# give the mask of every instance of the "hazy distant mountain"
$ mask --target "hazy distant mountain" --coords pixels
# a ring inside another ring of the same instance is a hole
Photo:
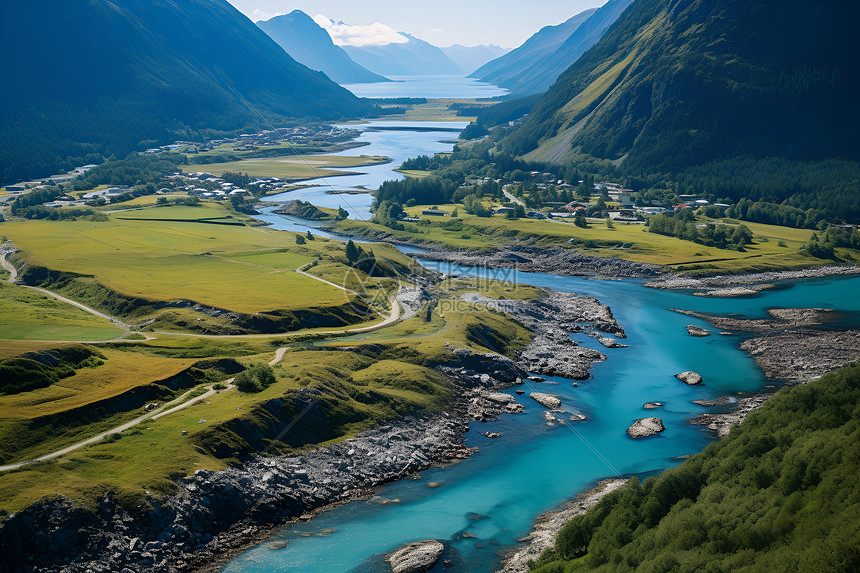
[[[277,42],[290,56],[300,63],[314,70],[322,71],[331,79],[341,84],[384,82],[389,80],[370,71],[353,61],[343,49],[333,43],[330,35],[309,16],[300,10],[295,10],[289,14],[275,17],[269,20],[257,22],[258,26]]]
[[[516,94],[530,94],[545,92],[565,70],[593,45],[629,5],[634,0],[610,0],[602,8],[589,10],[578,15],[559,26],[541,30],[520,47],[499,59],[495,60],[473,73],[473,77],[504,87]]]
[[[856,136],[860,128],[860,116],[857,112],[857,87],[860,83],[860,37],[852,31],[860,15],[860,6],[833,1],[783,0],[720,0],[635,0],[603,37],[559,78],[518,129],[502,142],[505,150],[518,156],[535,149],[529,158],[560,161],[576,152],[615,161],[625,168],[648,172],[679,171],[695,165],[739,157],[805,160],[827,158],[860,159]]]
[[[15,178],[48,174],[72,157],[82,160],[87,153],[126,154],[148,139],[166,143],[202,130],[229,130],[264,125],[261,115],[276,121],[289,117],[315,117],[333,119],[366,114],[372,107],[324,76],[295,62],[274,41],[225,0],[175,0],[159,2],[148,0],[89,0],[85,2],[53,1],[35,17],[30,5],[20,2],[5,2],[0,9],[0,41],[3,57],[0,105],[0,179],[7,181]]]
[[[433,75],[457,75],[463,73],[460,68],[442,49],[408,34],[400,33],[409,40],[405,43],[394,43],[383,45],[373,45],[360,47],[350,46],[343,47],[353,60],[373,72],[386,76]]]
[[[550,55],[564,43],[576,29],[592,15],[598,9],[594,8],[578,14],[561,24],[554,26],[547,26],[538,31],[519,47],[498,58],[487,63],[469,75],[471,77],[502,86],[507,83],[509,78],[518,74],[532,66],[542,58]]]
[[[468,74],[476,70],[481,66],[490,61],[503,55],[510,50],[494,45],[464,46],[457,44],[451,46],[441,48],[443,52],[459,66],[463,72]]]

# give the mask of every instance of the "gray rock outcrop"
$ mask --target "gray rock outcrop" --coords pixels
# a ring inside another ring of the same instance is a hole
[[[676,378],[689,385],[696,385],[701,384],[702,380],[702,376],[694,372],[690,371],[686,371],[675,375]]]
[[[709,330],[693,325],[687,325],[687,330],[690,335],[696,337],[706,337],[711,335],[711,332]]]
[[[425,573],[435,566],[444,550],[444,546],[441,542],[434,540],[429,540],[407,544],[398,549],[389,559],[393,573]]]
[[[532,393],[528,396],[540,404],[547,408],[551,409],[555,409],[561,407],[561,400],[557,397],[550,394],[543,393],[537,392]]]
[[[628,435],[632,438],[636,439],[655,435],[665,430],[662,420],[660,418],[651,417],[638,419],[627,430]]]

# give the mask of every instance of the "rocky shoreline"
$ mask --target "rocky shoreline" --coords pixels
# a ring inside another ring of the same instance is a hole
[[[431,250],[419,256],[424,259],[454,264],[495,268],[513,268],[527,272],[550,272],[555,274],[575,276],[585,276],[598,279],[612,279],[629,277],[636,278],[664,279],[669,276],[660,266],[644,263],[633,262],[614,257],[600,257],[585,255],[573,248],[544,248],[525,246],[504,247],[491,253],[476,253],[469,251],[461,251]]]
[[[605,496],[626,484],[628,480],[623,478],[602,480],[595,487],[581,493],[573,500],[566,503],[563,509],[542,514],[536,519],[534,528],[530,534],[521,540],[525,545],[519,547],[507,555],[503,560],[503,566],[497,573],[524,573],[528,571],[528,562],[539,558],[542,552],[553,545],[560,529],[572,518],[585,513]]]
[[[787,385],[793,385],[806,383],[860,358],[860,330],[839,330],[827,329],[827,324],[837,314],[827,309],[811,308],[807,309],[769,309],[770,319],[745,319],[709,315],[687,311],[677,311],[684,314],[704,319],[717,328],[754,334],[741,343],[740,348],[753,358],[768,380]],[[739,424],[749,413],[762,406],[772,396],[773,392],[751,394],[741,392],[735,396],[726,396],[702,405],[723,407],[733,405],[731,411],[703,414],[691,419],[692,424],[704,425],[720,437],[727,435],[732,426]]]
[[[492,353],[480,354],[467,349],[450,349],[458,358],[456,362],[439,368],[452,384],[457,399],[448,411],[410,417],[366,432],[358,437],[299,456],[259,458],[237,467],[215,472],[201,470],[176,482],[181,492],[168,498],[148,494],[144,504],[133,511],[122,507],[107,496],[92,513],[61,499],[45,500],[7,518],[0,530],[0,565],[4,571],[133,572],[209,571],[238,552],[265,539],[274,528],[292,521],[309,519],[313,513],[350,500],[369,496],[373,487],[412,475],[426,468],[455,463],[474,453],[462,441],[471,423],[489,420],[503,413],[517,413],[524,408],[513,399],[500,399],[498,390],[523,380],[533,366],[548,372],[586,377],[589,365],[606,357],[593,351],[586,353],[568,338],[565,344],[559,332],[599,332],[624,337],[609,309],[594,298],[550,292],[540,301],[514,301],[508,310],[531,329],[535,338],[516,360]],[[546,361],[545,354],[558,352],[557,361]],[[312,400],[313,389],[303,399]]]
[[[829,265],[797,270],[774,271],[757,273],[703,277],[672,276],[646,282],[644,286],[661,289],[693,289],[698,290],[705,289],[697,296],[746,296],[773,287],[773,283],[778,281],[806,279],[860,274],[860,267],[851,265],[847,266]],[[742,285],[757,285],[743,289],[734,289],[729,287],[738,287]]]

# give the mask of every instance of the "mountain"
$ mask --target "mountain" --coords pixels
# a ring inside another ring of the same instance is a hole
[[[373,72],[387,76],[436,75],[458,75],[463,73],[457,64],[439,48],[416,37],[400,32],[409,41],[405,43],[392,43],[384,45],[372,45],[360,47],[350,46],[343,47],[352,59]]]
[[[857,87],[860,83],[860,38],[851,30],[860,15],[858,4],[826,0],[671,0],[637,0],[587,53],[574,63],[555,83],[522,124],[500,145],[510,153],[555,162],[579,153],[610,160],[630,172],[678,172],[691,166],[741,156],[756,158],[774,157],[801,160],[828,158],[860,159],[860,147],[855,143],[860,121],[856,106]]]
[[[611,0],[595,12],[584,22],[551,54],[541,59],[531,67],[511,76],[506,82],[510,83],[510,90],[519,94],[528,94],[545,92],[563,72],[593,46],[633,1],[634,0]]]
[[[454,45],[441,48],[444,53],[459,66],[463,73],[470,73],[486,63],[507,53],[510,50],[494,45],[463,46],[455,43]]]
[[[337,119],[363,115],[373,108],[324,76],[295,62],[275,42],[225,0],[142,0],[69,2],[52,0],[36,16],[25,3],[6,2],[0,10],[0,44],[4,58],[0,96],[0,181],[47,175],[75,163],[89,162],[87,154],[122,155],[144,144],[191,138],[195,134],[257,127],[289,117]]]
[[[546,26],[529,38],[525,43],[504,55],[485,64],[468,76],[490,83],[504,87],[510,83],[510,79],[528,69],[543,58],[549,56],[563,44],[577,28],[585,22],[598,9],[594,8],[580,13],[563,23],[555,26]]]
[[[390,80],[370,71],[353,61],[343,49],[333,43],[330,35],[309,16],[300,10],[295,10],[289,14],[275,17],[269,20],[257,22],[258,26],[280,45],[292,58],[311,69],[324,72],[332,81],[342,84],[384,82]]]

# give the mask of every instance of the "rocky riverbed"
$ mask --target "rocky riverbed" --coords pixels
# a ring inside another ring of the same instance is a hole
[[[525,405],[501,396],[498,390],[527,378],[529,369],[566,376],[588,377],[588,366],[605,355],[577,347],[565,334],[569,332],[600,332],[624,338],[608,307],[591,298],[550,292],[541,301],[515,301],[507,310],[532,330],[535,339],[515,360],[493,353],[480,354],[467,349],[450,349],[458,357],[457,364],[439,368],[455,389],[457,398],[448,411],[414,416],[364,433],[358,437],[299,456],[259,458],[237,467],[215,472],[201,470],[176,482],[180,493],[168,497],[148,494],[137,509],[122,507],[108,494],[92,512],[61,499],[45,500],[7,518],[0,530],[0,564],[5,571],[156,572],[201,571],[266,538],[277,525],[310,518],[313,513],[342,502],[370,495],[372,487],[402,478],[429,467],[457,462],[473,453],[462,441],[471,423],[489,420],[503,413],[520,413]]]
[[[685,311],[677,311],[707,320],[716,328],[750,333],[754,335],[741,343],[740,348],[752,357],[768,379],[782,384],[797,384],[806,383],[860,358],[860,331],[829,329],[828,324],[838,314],[826,309],[815,308],[805,309],[769,309],[770,319],[746,319],[731,317],[713,316]],[[723,408],[728,404],[733,406],[730,411],[703,414],[692,419],[692,423],[706,426],[720,436],[726,435],[732,426],[740,423],[748,413],[762,406],[774,393],[742,394],[735,396],[726,396],[704,405]]]
[[[772,283],[776,281],[805,279],[844,275],[860,274],[860,267],[852,265],[830,265],[804,269],[732,275],[721,275],[709,277],[667,276],[647,282],[643,286],[662,289],[695,289],[703,292],[695,293],[701,296],[746,296],[774,286]],[[742,289],[731,289],[726,287],[736,287],[741,285],[755,285]]]
[[[607,341],[603,344],[610,347],[612,342],[604,335],[609,334],[617,338],[627,338],[623,328],[617,324],[609,307],[592,297],[574,294],[550,291],[540,301],[504,300],[493,299],[476,293],[465,293],[462,297],[465,301],[505,312],[518,320],[533,332],[533,341],[519,354],[517,363],[523,370],[553,376],[558,376],[579,380],[588,379],[591,365],[606,359],[606,355],[598,351],[581,347],[569,337],[570,333],[584,333]]]
[[[421,253],[421,258],[431,260],[449,262],[457,264],[495,268],[513,268],[528,272],[550,272],[556,274],[575,276],[586,276],[599,279],[630,277],[657,279],[664,279],[670,276],[660,266],[628,261],[614,257],[598,257],[586,255],[572,248],[546,248],[527,246],[509,246],[490,253],[457,252],[442,250]]]

